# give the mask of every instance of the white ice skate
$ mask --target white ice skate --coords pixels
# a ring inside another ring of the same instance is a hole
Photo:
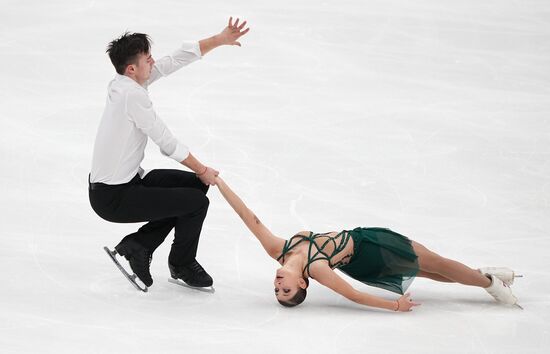
[[[491,280],[491,285],[484,289],[499,302],[510,305],[514,305],[522,309],[523,309],[518,303],[517,298],[513,294],[510,287],[507,285],[500,279],[495,275],[488,274]]]
[[[514,279],[517,277],[523,277],[523,275],[516,275],[512,269],[505,267],[486,267],[478,269],[482,274],[489,275],[493,275],[497,277],[501,280],[507,285],[510,286],[514,283]]]

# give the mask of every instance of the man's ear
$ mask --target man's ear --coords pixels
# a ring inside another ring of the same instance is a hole
[[[126,76],[128,74],[132,75],[134,74],[136,69],[134,64],[129,64],[126,68],[125,72]]]
[[[302,278],[301,277],[298,281],[298,284],[300,288],[305,289],[308,287],[308,286],[304,279]]]

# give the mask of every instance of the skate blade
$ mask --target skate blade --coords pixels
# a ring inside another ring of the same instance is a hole
[[[512,276],[512,278],[505,281],[504,279],[503,281],[506,285],[511,286],[513,285],[516,278],[523,278],[523,275],[517,274],[516,276],[515,272]]]
[[[211,293],[211,294],[215,293],[215,289],[211,286],[212,287],[195,287],[191,286],[180,280],[171,278],[168,278],[168,281],[171,283],[187,288],[194,290],[200,291],[202,292]]]
[[[517,303],[516,303],[513,305],[519,308],[519,309],[524,310],[524,308],[520,305]]]
[[[128,281],[137,289],[143,292],[147,292],[149,290],[148,289],[144,284],[142,288],[137,282],[136,279],[138,279],[136,275],[132,274],[130,275],[118,261],[116,258],[117,253],[118,254],[116,250],[111,251],[107,246],[103,247],[103,248],[117,267],[123,274]]]

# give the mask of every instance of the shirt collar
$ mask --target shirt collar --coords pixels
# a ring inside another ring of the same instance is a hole
[[[147,86],[144,85],[144,86],[141,85],[131,78],[125,75],[123,75],[116,73],[115,76],[114,81],[127,82],[132,83],[137,86],[146,90],[147,90]]]

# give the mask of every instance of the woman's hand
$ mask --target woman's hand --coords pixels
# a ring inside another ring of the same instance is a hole
[[[249,28],[244,29],[247,22],[245,20],[240,26],[238,17],[233,25],[233,18],[230,17],[228,25],[221,33],[217,36],[220,41],[220,45],[234,45],[241,46],[240,42],[237,41],[240,37],[246,34],[249,30]]]
[[[397,303],[395,310],[395,311],[404,312],[412,311],[412,308],[416,306],[420,306],[422,304],[414,302],[413,302],[411,298],[410,297],[410,293],[407,293],[403,295],[396,301]]]

